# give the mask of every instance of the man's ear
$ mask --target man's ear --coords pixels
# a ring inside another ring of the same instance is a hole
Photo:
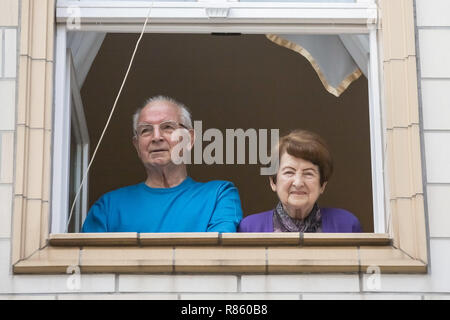
[[[135,148],[139,155],[138,143],[138,140],[136,135],[132,137],[132,142]]]
[[[196,138],[195,131],[194,129],[189,129],[189,135],[190,133],[191,142],[190,140],[191,144],[189,150],[192,150]]]

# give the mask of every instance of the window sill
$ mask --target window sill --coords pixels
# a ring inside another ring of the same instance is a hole
[[[69,266],[79,266],[81,273],[249,273],[272,274],[276,273],[345,272],[366,272],[368,267],[376,266],[384,273],[427,273],[427,263],[412,258],[401,250],[392,246],[391,240],[387,234],[309,234],[287,233],[158,233],[145,234],[130,233],[93,233],[89,234],[50,234],[48,241],[48,245],[28,257],[17,262],[14,266],[14,273],[20,274],[25,273],[66,273]]]
[[[235,233],[201,232],[199,233],[76,233],[54,234],[49,234],[49,244],[52,246],[114,246],[119,245],[142,246],[166,245],[173,246],[210,245],[221,246],[236,245],[265,246],[308,246],[323,245],[342,246],[351,245],[355,246],[368,245],[389,245],[391,240],[388,234],[359,233],[260,233]]]

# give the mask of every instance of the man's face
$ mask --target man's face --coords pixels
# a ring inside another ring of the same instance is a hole
[[[133,143],[136,148],[138,155],[145,167],[162,167],[171,163],[171,149],[179,142],[177,141],[171,140],[171,135],[164,131],[162,127],[158,125],[162,123],[171,122],[180,123],[180,116],[178,107],[167,101],[160,100],[162,101],[153,101],[143,108],[138,119],[138,133],[133,139]],[[140,127],[145,129],[146,125],[153,125],[153,132],[150,134],[139,134]]]

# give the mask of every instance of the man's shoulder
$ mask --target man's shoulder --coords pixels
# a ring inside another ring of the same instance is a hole
[[[211,189],[220,189],[235,188],[235,186],[232,182],[224,180],[209,180],[211,181],[201,182],[197,182],[195,183],[196,187],[200,188]]]
[[[132,195],[142,190],[142,183],[138,183],[140,184],[131,185],[118,188],[107,192],[103,194],[101,198],[110,199],[125,197]]]

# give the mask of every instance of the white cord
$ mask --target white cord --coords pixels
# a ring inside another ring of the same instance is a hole
[[[132,56],[126,73],[121,86],[118,93],[113,106],[106,123],[99,140],[97,144],[82,180],[71,207],[70,213],[67,221],[66,228],[66,234],[68,231],[68,229],[75,205],[86,179],[91,166],[107,129],[111,120],[113,114],[125,83],[134,60],[134,58],[146,28],[149,17],[151,12],[152,6],[150,6],[149,9],[146,20],[145,21],[139,38],[138,39]]]

